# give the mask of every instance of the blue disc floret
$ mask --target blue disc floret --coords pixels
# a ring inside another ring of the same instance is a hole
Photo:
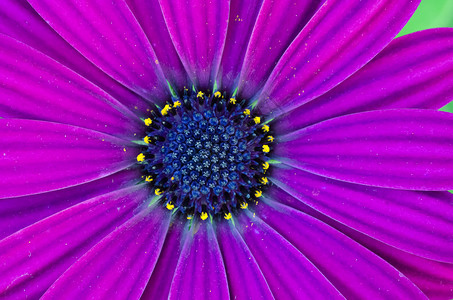
[[[190,91],[186,89],[181,97],[175,95],[162,107],[156,107],[151,110],[150,117],[144,120],[146,131],[144,139],[146,146],[136,159],[142,165],[143,179],[151,185],[156,196],[160,196],[162,203],[169,209],[189,219],[196,216],[205,221],[209,216],[231,219],[232,215],[241,209],[246,209],[251,205],[255,205],[269,184],[269,156],[271,152],[273,139],[269,126],[264,121],[263,117],[256,114],[245,100],[240,101],[233,97],[228,97],[218,91],[212,94],[194,90]]]

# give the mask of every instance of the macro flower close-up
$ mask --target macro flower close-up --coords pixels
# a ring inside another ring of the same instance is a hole
[[[112,0],[1,0],[0,5],[0,299],[453,299],[453,195],[448,191],[453,189],[453,114],[439,110],[453,100],[453,28],[434,28],[396,37],[420,5],[420,0]]]

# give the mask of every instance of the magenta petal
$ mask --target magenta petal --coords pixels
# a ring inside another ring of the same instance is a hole
[[[225,222],[219,222],[217,225],[217,236],[225,264],[226,271],[231,297],[233,299],[274,299],[265,279],[257,263],[249,249],[240,235],[234,227]]]
[[[40,194],[12,198],[0,199],[0,240],[9,235],[23,228],[61,211],[69,207],[97,196],[122,188],[135,185],[140,178],[140,171],[135,170],[125,170],[94,181],[68,188]]]
[[[158,0],[151,1],[145,0],[126,0],[131,10],[143,29],[154,50],[159,63],[166,78],[170,82],[172,86],[177,88],[178,90],[182,90],[184,86],[189,86],[188,84],[187,73],[186,73],[170,37]]]
[[[256,214],[277,231],[296,247],[315,265],[319,268],[323,275],[348,299],[383,299],[393,297],[400,299],[421,299],[425,298],[422,292],[410,281],[390,265],[373,253],[333,228],[314,218],[273,201],[268,201],[268,203],[257,207]]]
[[[284,136],[281,143],[275,149],[275,153],[280,156],[282,160],[295,167],[312,173],[339,180],[374,186],[414,190],[444,190],[453,189],[453,115],[449,113],[429,110],[388,110],[367,112],[344,116],[319,123]]]
[[[183,233],[185,229],[184,226],[185,222],[175,220],[170,226],[157,263],[151,275],[151,277],[141,298],[144,300],[148,299],[151,300],[167,300],[170,292],[172,280],[174,275],[182,248],[181,240],[183,239]]]
[[[52,27],[56,31],[84,56],[109,75],[140,95],[148,99],[158,100],[166,96],[167,88],[164,78],[156,57],[148,40],[131,12],[124,1],[110,1],[104,0],[95,2],[87,0],[72,0],[55,2],[51,0],[30,0],[29,2],[36,10]]]
[[[228,25],[229,9],[229,1],[219,0],[208,1],[202,0],[159,0],[172,40],[184,66],[190,78],[197,88],[201,89],[212,88],[216,76],[218,71],[225,40]]]
[[[400,1],[388,0],[379,1],[371,0],[327,0],[297,37],[282,57],[273,71],[260,96],[258,105],[263,113],[271,113],[275,116],[303,104],[324,93],[338,84],[358,70],[369,61],[385,47],[403,27],[419,4],[420,0],[404,0]]]
[[[447,192],[421,192],[387,189],[351,184],[322,177],[291,168],[273,168],[272,180],[278,186],[301,201],[328,216],[350,227],[392,246],[414,254],[432,259],[448,262],[453,262],[453,245],[451,238],[453,231],[453,224],[447,220],[453,219],[453,195]]]
[[[137,149],[130,147],[129,143],[105,134],[67,125],[37,121],[10,119],[0,119],[0,198],[13,197],[50,191],[79,184],[100,178],[126,168],[136,162]],[[127,143],[127,149],[123,147]]]
[[[42,299],[55,299],[63,295],[67,299],[139,299],[144,289],[159,256],[169,225],[171,213],[161,207],[143,209],[140,213],[129,220],[98,243],[76,262],[51,286]]]
[[[239,0],[231,0],[229,21],[226,39],[219,71],[217,78],[222,90],[232,91],[236,88],[246,51],[249,40],[262,4],[263,0],[251,0],[247,1]]]
[[[416,256],[410,254],[393,248],[363,235],[355,235],[354,238],[359,241],[367,247],[393,265],[404,274],[413,282],[431,299],[452,299],[453,295],[453,264],[437,262]]]
[[[0,241],[0,298],[9,297],[16,299],[38,299],[62,273],[88,250],[118,226],[132,217],[134,211],[146,198],[148,191],[140,186],[117,191],[88,200],[41,221],[14,234]]]
[[[239,80],[239,92],[241,97],[248,98],[254,97],[258,91],[262,88],[278,61],[288,47],[301,30],[313,16],[325,0],[315,0],[301,1],[281,0],[277,1],[271,0],[265,0],[260,10],[259,15],[252,33],[248,46]],[[240,46],[235,44],[231,46],[238,48],[244,48]],[[242,1],[247,3],[250,1]]]
[[[290,132],[327,119],[347,114],[380,109],[397,108],[426,108],[439,109],[453,99],[453,61],[450,56],[453,51],[453,28],[442,28],[428,30],[407,35],[394,40],[378,55],[360,70],[342,83],[325,94],[303,105],[284,115],[278,117],[274,128],[280,132]]]
[[[92,82],[107,92],[133,111],[136,107],[143,111],[148,108],[149,102],[129,90],[106,74],[95,66],[69,44],[45,22],[25,0],[2,0],[0,3],[0,32],[5,34],[34,48],[78,73]]]
[[[0,117],[24,118],[56,122],[73,125],[111,134],[118,136],[130,136],[139,129],[142,122],[114,99],[103,91],[75,73],[39,52],[13,39],[0,34],[0,47],[2,51],[0,55],[0,94],[1,101],[0,106]]]
[[[199,225],[195,232],[191,230],[186,230],[185,234],[184,244],[172,283],[169,299],[193,299],[194,297],[200,299],[229,299],[229,292],[225,269],[216,237],[210,222],[206,222]]]
[[[278,233],[271,228],[257,217],[249,213],[240,213],[238,217],[236,225],[248,247],[258,263],[273,294],[276,299],[344,299],[341,294],[308,259]]]

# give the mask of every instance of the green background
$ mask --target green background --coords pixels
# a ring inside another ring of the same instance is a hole
[[[422,0],[419,7],[413,16],[408,23],[403,29],[400,33],[399,36],[411,33],[413,32],[430,28],[441,27],[453,27],[453,0]],[[453,101],[440,110],[448,111],[453,113]]]

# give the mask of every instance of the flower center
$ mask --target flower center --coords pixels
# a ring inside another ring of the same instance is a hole
[[[218,91],[211,95],[200,92],[185,90],[183,97],[174,96],[163,108],[156,108],[151,111],[151,117],[144,120],[146,127],[146,135],[143,139],[147,146],[136,158],[142,164],[143,178],[152,185],[155,194],[166,207],[191,219],[196,215],[205,221],[209,216],[228,219],[240,209],[247,209],[249,205],[256,205],[269,183],[267,176],[269,172],[269,154],[271,150],[270,143],[274,140],[269,131],[269,126],[263,123],[263,118],[252,112],[245,101],[240,102],[233,97],[228,99]]]

